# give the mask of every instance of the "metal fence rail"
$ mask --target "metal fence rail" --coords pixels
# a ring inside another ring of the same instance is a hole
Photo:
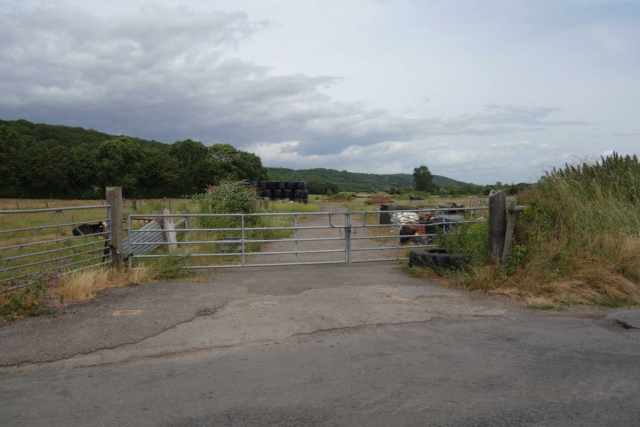
[[[479,222],[470,215],[486,207],[464,208],[415,209],[390,211],[326,212],[298,213],[218,214],[159,214],[153,216],[179,218],[184,222],[184,228],[172,230],[177,236],[178,251],[166,252],[166,247],[175,243],[164,242],[157,229],[129,229],[129,236],[124,249],[128,256],[129,268],[136,268],[136,261],[178,257],[183,259],[184,269],[200,269],[258,267],[295,265],[336,264],[399,260],[404,259],[404,249],[432,247],[436,232],[417,235],[401,235],[404,225],[400,222],[399,215],[407,213],[430,214],[438,219],[427,224],[418,223],[405,224],[409,226],[440,228],[452,233],[459,225]],[[277,249],[266,251],[263,243],[289,244],[293,246],[290,250]],[[384,228],[393,230],[393,236],[369,235],[369,230]],[[334,245],[326,249],[314,248],[310,249],[300,248],[310,242],[317,242]],[[387,258],[354,258],[355,254],[372,253],[386,253]],[[395,221],[390,224],[373,223],[380,220],[381,214],[395,214]],[[258,262],[255,258],[287,256],[294,259]],[[264,233],[287,232],[282,238],[264,237]],[[143,217],[147,215],[129,215],[128,224]],[[283,218],[289,218],[287,225],[278,222]],[[372,243],[363,247],[358,244],[363,241]],[[161,248],[150,252],[142,248]],[[308,232],[316,232],[311,236],[300,235]],[[210,259],[208,263],[196,262],[203,259]],[[390,244],[377,244],[388,239]],[[324,259],[325,255],[331,255],[332,259]],[[261,245],[258,251],[254,245]],[[308,220],[300,224],[302,218]]]
[[[99,205],[95,206],[85,206],[16,210],[0,210],[0,248],[0,294],[35,284],[39,275],[52,272],[58,276],[111,263],[110,238],[110,230],[112,222],[110,206]],[[84,224],[103,223],[107,225],[104,231],[86,235],[73,235],[73,229]],[[24,226],[19,227],[11,226],[3,227],[4,224],[19,224]],[[81,215],[82,221],[75,220],[73,215]]]

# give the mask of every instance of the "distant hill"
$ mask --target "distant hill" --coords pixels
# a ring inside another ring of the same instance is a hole
[[[267,167],[269,180],[290,180],[309,181],[313,179],[318,179],[335,183],[343,191],[385,191],[392,187],[409,187],[413,186],[413,176],[410,174],[380,174],[358,173],[321,168],[296,170],[292,169],[275,167]],[[442,176],[434,175],[434,183],[443,186],[461,186],[466,184],[466,183]]]
[[[71,148],[82,145],[89,149],[97,148],[100,143],[114,138],[121,135],[112,135],[90,129],[60,125],[53,125],[38,123],[33,123],[23,119],[12,121],[6,121],[0,120],[0,125],[3,125],[15,131],[21,135],[32,137],[38,142],[44,143],[49,148],[61,145]],[[152,140],[148,140],[132,137],[127,137],[143,146],[149,148],[169,149],[171,145]]]

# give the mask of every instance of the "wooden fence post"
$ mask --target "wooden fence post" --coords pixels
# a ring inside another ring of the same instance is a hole
[[[175,229],[175,225],[172,217],[162,216],[164,217],[159,217],[161,226],[164,231],[164,237],[166,242],[169,243],[168,248],[171,253],[175,252],[178,248],[177,243],[177,239]],[[170,215],[171,211],[167,208],[163,208],[159,213],[165,215]]]
[[[111,235],[110,233],[111,242],[112,266],[119,269],[124,266],[123,255],[123,225],[122,221],[123,217],[123,212],[122,187],[106,187],[106,200],[110,207],[110,217],[111,221],[110,225]]]
[[[494,262],[501,259],[502,252],[504,247],[506,228],[506,197],[504,191],[497,191],[489,196],[489,249],[491,262]]]
[[[507,262],[510,249],[513,238],[514,229],[515,225],[516,213],[516,204],[515,200],[510,202],[509,212],[505,237],[504,245],[501,258],[501,262],[504,264]]]

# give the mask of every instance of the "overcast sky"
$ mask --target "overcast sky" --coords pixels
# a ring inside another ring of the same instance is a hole
[[[435,1],[353,0],[217,0],[145,1],[127,0],[29,1],[0,0],[0,118],[70,125],[168,142],[190,138],[209,143],[225,142],[259,154],[266,165],[299,168],[322,167],[374,173],[409,173],[423,163],[435,173],[474,183],[533,181],[547,168],[613,151],[637,154],[640,140],[640,1],[570,0]]]

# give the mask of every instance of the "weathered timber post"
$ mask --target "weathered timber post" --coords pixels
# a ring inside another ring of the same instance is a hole
[[[165,242],[169,243],[168,248],[169,252],[174,253],[178,248],[177,243],[177,239],[175,229],[175,225],[172,217],[168,216],[159,217],[161,226],[164,231],[164,236]],[[170,209],[164,207],[159,213],[165,215],[170,215]]]
[[[112,266],[116,268],[120,269],[124,266],[123,257],[123,226],[122,222],[123,214],[122,187],[106,187],[106,199],[107,203],[110,207],[110,236],[111,242],[110,246],[112,257]]]
[[[502,252],[504,247],[506,228],[506,197],[504,191],[497,191],[489,196],[489,250],[491,262],[494,262],[501,259]]]
[[[511,200],[509,208],[509,212],[506,231],[504,244],[501,258],[501,262],[504,264],[507,262],[511,244],[512,242],[515,223],[516,214],[515,210],[516,206],[516,202]]]
[[[509,214],[507,224],[506,234],[505,239],[503,251],[501,260],[503,264],[507,262],[510,249],[512,243],[514,230],[515,226],[516,215],[524,210],[525,206],[516,206],[516,201],[511,201],[508,212]]]

